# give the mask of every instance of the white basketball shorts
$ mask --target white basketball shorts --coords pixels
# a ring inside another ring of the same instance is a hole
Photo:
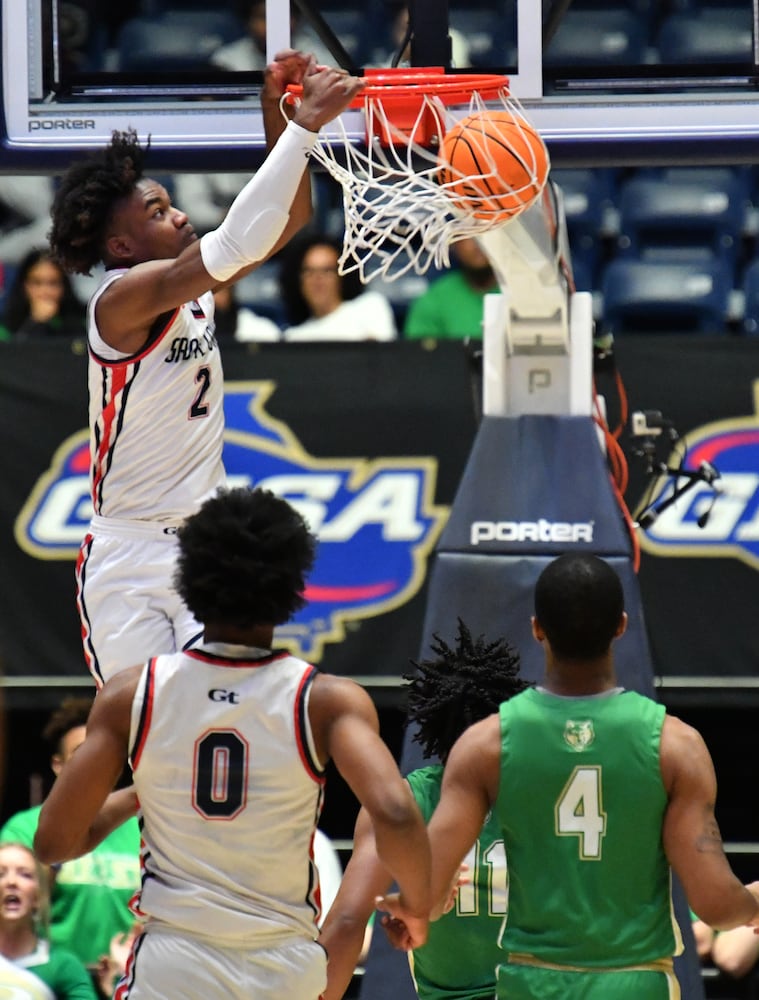
[[[242,947],[215,947],[203,939],[193,938],[162,928],[149,930],[136,941],[127,970],[114,995],[117,1000],[260,1000],[317,1000],[326,987],[326,952],[317,942],[296,939],[293,943],[260,950],[249,950]]]
[[[157,523],[140,523],[95,517],[82,543],[76,567],[77,597],[85,659],[98,687],[120,670],[146,662],[150,657],[183,649],[201,638],[203,629],[183,603],[172,584],[177,554],[176,526]]]

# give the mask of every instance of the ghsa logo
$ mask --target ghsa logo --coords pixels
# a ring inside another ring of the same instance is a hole
[[[419,591],[426,576],[427,561],[449,511],[433,503],[438,461],[434,457],[319,460],[308,454],[287,426],[269,415],[263,407],[275,388],[272,382],[226,383],[224,462],[230,485],[255,485],[271,490],[297,507],[319,538],[317,560],[306,591],[308,603],[291,622],[277,631],[277,641],[303,657],[318,662],[325,643],[342,640],[346,622],[376,616],[403,605]],[[20,513],[15,526],[16,541],[23,550],[40,559],[75,559],[91,515],[88,472],[89,460],[87,431],[82,431],[62,443]]]
[[[739,559],[759,569],[759,417],[755,416],[721,421],[706,425],[689,434],[683,463],[685,468],[696,469],[704,462],[709,462],[718,470],[717,493],[707,484],[699,484],[662,512],[640,536],[642,548],[656,555],[672,557],[730,557]],[[670,478],[662,478],[657,483],[651,500],[654,507],[672,495],[675,486]],[[676,467],[682,458],[679,453],[670,457],[669,466]]]

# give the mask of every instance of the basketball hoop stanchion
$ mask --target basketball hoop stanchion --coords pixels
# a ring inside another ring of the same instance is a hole
[[[339,265],[342,274],[357,270],[364,283],[378,276],[390,281],[412,270],[422,275],[431,267],[449,267],[449,246],[460,239],[479,236],[509,218],[517,216],[539,198],[548,175],[548,154],[516,99],[508,94],[508,77],[494,74],[446,74],[442,68],[366,70],[364,89],[351,106],[364,112],[365,142],[357,146],[341,117],[320,135],[311,155],[342,185],[345,226],[344,248]],[[456,168],[457,150],[448,159],[446,141],[463,117],[467,120],[466,138],[476,151],[475,165],[470,156],[464,169]],[[502,157],[504,147],[510,149],[519,179],[517,185],[505,185]],[[291,88],[285,100],[297,101],[300,88]]]

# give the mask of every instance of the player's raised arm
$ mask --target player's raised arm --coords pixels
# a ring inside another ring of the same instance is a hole
[[[339,113],[328,109],[329,118],[317,125],[318,119],[314,119],[309,125],[308,120],[314,113],[319,114],[318,102],[328,99],[335,80],[335,75],[342,76],[347,95],[351,98],[364,86],[361,80],[331,69],[326,77],[327,67],[317,67],[313,57],[299,52],[288,51],[278,54],[265,73],[261,101],[267,149],[271,150],[285,129],[287,122],[282,112],[282,98],[290,84],[299,84],[303,86],[303,100],[299,107],[290,109],[289,117],[311,131],[315,132]],[[313,213],[310,173],[305,170],[291,203],[288,220],[281,235],[267,256],[273,255],[287,243],[297,231],[310,221]]]
[[[717,791],[717,783],[713,763],[706,745],[698,732],[677,719],[667,715],[662,731],[660,757],[663,778],[669,801],[662,828],[663,844],[669,862],[680,879],[690,906],[703,922],[719,930],[726,930],[744,924],[759,924],[759,901],[754,893],[743,886],[734,874],[727,860],[714,811]]]
[[[383,865],[399,885],[401,902],[407,917],[408,947],[416,947],[426,940],[429,906],[430,861],[428,840],[423,817],[389,750],[380,737],[376,709],[364,690],[347,679],[321,674],[314,682],[309,707],[317,753],[322,761],[330,757],[372,820],[377,852]]]
[[[103,293],[96,306],[98,328],[107,345],[126,352],[140,349],[154,320],[217,286],[242,276],[267,257],[307,220],[310,209],[306,204],[309,185],[305,176],[310,154],[320,128],[343,111],[362,87],[364,82],[333,68],[317,67],[312,59],[286,52],[279,65],[268,69],[262,101],[267,132],[273,141],[264,163],[235,199],[220,227],[197,240],[188,213],[171,203],[162,185],[142,175],[142,153],[133,133],[126,133],[122,144],[124,195],[111,206],[91,261],[80,261],[81,254],[62,225],[70,211],[65,208],[66,199],[82,195],[72,184],[55,199],[51,243],[68,270],[89,270],[99,253],[108,269],[130,269]],[[277,95],[289,82],[303,82],[302,100],[282,132],[274,117]]]

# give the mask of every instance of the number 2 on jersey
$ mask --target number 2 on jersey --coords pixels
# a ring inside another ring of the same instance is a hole
[[[579,766],[574,769],[555,806],[555,816],[556,832],[558,836],[576,836],[579,840],[579,856],[581,860],[601,860],[602,840],[606,830],[606,815],[602,807],[601,767],[595,766],[585,767]]]
[[[206,365],[199,368],[195,377],[195,382],[200,386],[190,408],[189,415],[190,419],[194,419],[207,416],[209,412],[209,407],[208,403],[204,402],[204,398],[209,391],[211,380],[210,370]]]

